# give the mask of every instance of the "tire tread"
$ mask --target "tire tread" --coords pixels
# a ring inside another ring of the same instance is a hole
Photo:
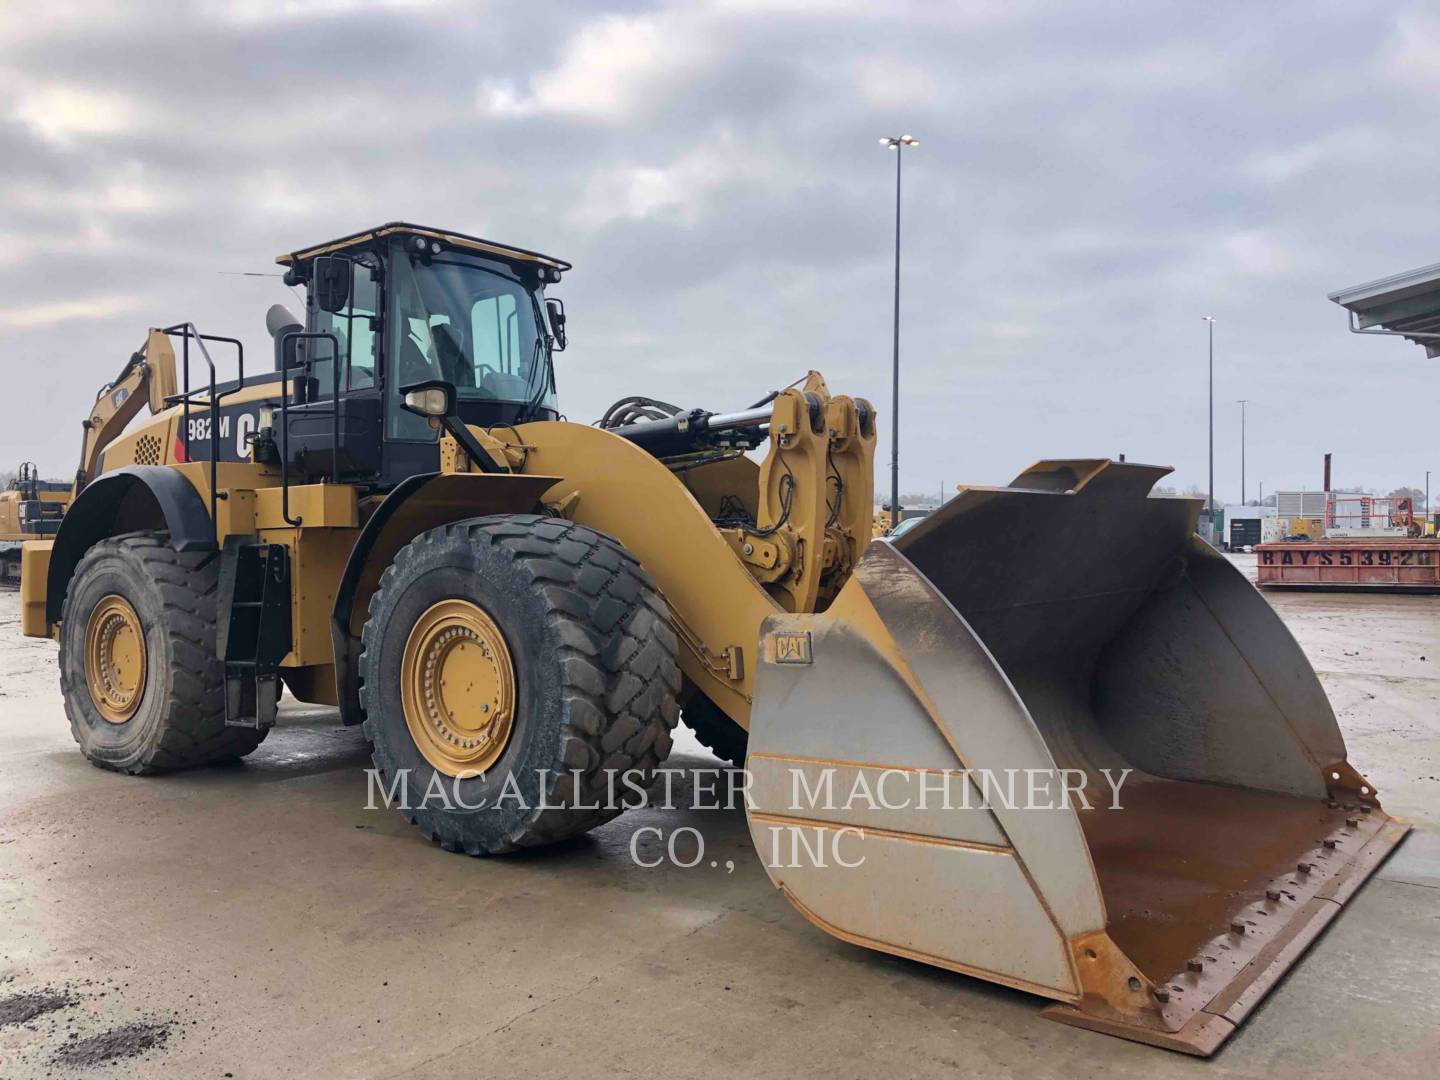
[[[163,675],[170,707],[168,716],[137,759],[122,765],[90,757],[95,765],[134,776],[196,767],[241,757],[255,750],[267,732],[224,725],[224,665],[216,654],[216,620],[219,596],[218,552],[179,552],[170,546],[168,534],[149,532],[122,535],[99,542],[91,548],[77,565],[73,581],[79,582],[91,566],[112,555],[136,563],[159,595],[174,662]],[[85,686],[68,686],[63,663],[60,674],[66,711],[74,738],[84,748],[84,721],[77,695],[89,693]],[[75,626],[80,616],[71,613],[72,587],[62,607],[62,626]],[[146,678],[156,676],[152,667]]]
[[[581,769],[581,788],[575,792],[572,773],[561,771],[552,777],[543,801],[496,845],[488,849],[447,833],[444,815],[433,816],[432,837],[448,850],[463,850],[473,855],[495,854],[552,843],[597,827],[619,815],[621,808],[608,806],[607,769],[638,770],[648,778],[668,756],[679,715],[680,670],[676,661],[677,638],[669,625],[669,610],[657,587],[632,554],[610,537],[564,519],[538,515],[506,515],[470,519],[428,530],[402,549],[381,577],[362,635],[362,672],[366,653],[377,646],[381,629],[373,618],[384,591],[408,561],[427,545],[456,540],[498,548],[519,567],[548,602],[548,628],[559,646],[564,722],[556,769]],[[375,694],[362,678],[360,695],[366,736],[374,747]],[[556,804],[567,800],[603,808],[589,811]],[[406,817],[418,824],[418,814],[409,810]]]

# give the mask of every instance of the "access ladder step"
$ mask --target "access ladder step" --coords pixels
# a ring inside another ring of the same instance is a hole
[[[222,555],[220,578],[221,601],[217,631],[217,651],[225,666],[225,725],[263,730],[275,724],[280,692],[279,664],[292,649],[289,555],[285,545],[260,543],[248,537],[228,537]]]

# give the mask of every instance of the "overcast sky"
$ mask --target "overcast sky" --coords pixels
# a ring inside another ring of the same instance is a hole
[[[245,337],[256,365],[269,362],[264,310],[289,295],[277,279],[234,276],[272,270],[275,254],[396,218],[452,228],[552,253],[576,264],[558,289],[570,312],[571,347],[557,363],[563,409],[588,423],[615,397],[640,392],[690,406],[733,409],[818,367],[835,390],[871,397],[882,411],[881,477],[888,461],[894,157],[876,138],[910,131],[923,142],[906,156],[901,486],[1002,483],[1040,456],[1116,456],[1176,466],[1175,485],[1206,484],[1205,313],[1216,315],[1216,491],[1226,501],[1239,497],[1239,398],[1249,398],[1249,490],[1320,486],[1322,452],[1335,451],[1337,483],[1387,489],[1440,471],[1440,365],[1406,342],[1352,336],[1326,292],[1440,260],[1440,11],[1422,4],[1289,3],[771,2],[752,0],[627,5],[249,0],[221,3],[9,1],[0,7],[0,328],[0,469],[33,457],[48,475],[74,471],[85,406],[154,325],[192,319],[205,331]]]

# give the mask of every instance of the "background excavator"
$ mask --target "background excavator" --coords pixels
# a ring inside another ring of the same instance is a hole
[[[14,477],[0,493],[0,586],[13,588],[19,585],[22,542],[54,534],[70,497],[70,485],[40,479],[37,466],[32,462],[22,462]]]
[[[82,460],[72,483],[42,479],[34,462],[22,462],[13,479],[0,494],[0,585],[10,588],[19,587],[23,542],[55,535],[66,508],[95,474],[103,449],[118,436],[148,403],[153,414],[163,410],[165,397],[173,393],[174,361],[157,371],[138,352],[128,360],[119,375],[102,387],[82,424]]]
[[[894,540],[871,540],[875,409],[830,389],[817,373],[734,411],[683,409],[646,397],[622,399],[593,427],[559,418],[552,357],[567,344],[564,304],[545,294],[571,267],[562,260],[454,232],[395,223],[280,256],[288,284],[307,289],[304,317],[271,309],[274,367],[258,373],[237,341],[181,324],[153,331],[89,419],[74,501],[54,537],[23,546],[22,631],[57,638],[67,714],[83,753],[101,767],[136,775],[244,756],[273,726],[281,686],[364,729],[383,780],[410,792],[404,813],[447,850],[488,856],[574,836],[621,812],[605,795],[617,773],[648,780],[668,753],[679,716],[751,778],[747,816],[768,875],[809,921],[842,939],[1049,997],[1055,1019],[1193,1053],[1210,1053],[1243,1019],[1405,832],[1349,764],[1334,714],[1308,661],[1269,606],[1225,559],[1194,536],[1199,502],[1149,494],[1168,469],[1097,459],[1041,461],[1001,488],[970,487]],[[994,799],[986,777],[1019,777],[1051,798]],[[239,378],[219,381],[211,350],[234,349]],[[880,801],[796,796],[828,789],[882,793]],[[152,416],[121,434],[118,418],[148,402]]]

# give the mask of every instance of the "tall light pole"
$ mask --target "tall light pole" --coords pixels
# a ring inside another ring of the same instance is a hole
[[[1214,532],[1214,405],[1213,390],[1214,326],[1215,320],[1213,316],[1208,315],[1201,318],[1208,323],[1209,351],[1209,374],[1208,378],[1209,392],[1208,420],[1209,440],[1208,460],[1209,470],[1207,517],[1210,535],[1207,539],[1214,544],[1216,539]]]
[[[1249,399],[1238,399],[1237,403],[1241,405],[1241,489],[1241,506],[1246,505],[1245,491],[1246,493],[1245,452],[1246,408]]]
[[[898,450],[899,446],[899,328],[901,225],[901,167],[905,147],[919,146],[919,141],[908,134],[895,137],[882,137],[879,141],[882,145],[896,152],[895,255],[893,334],[892,406],[891,509],[890,523],[893,529],[899,522]]]

